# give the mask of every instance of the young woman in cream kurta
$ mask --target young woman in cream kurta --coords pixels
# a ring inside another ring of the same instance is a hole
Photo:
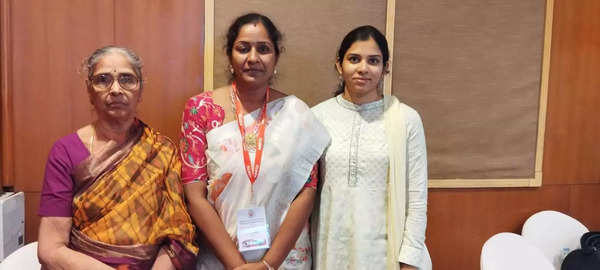
[[[362,26],[350,32],[344,39],[338,52],[336,67],[343,81],[338,95],[314,107],[313,112],[329,131],[332,141],[321,159],[321,179],[318,209],[313,216],[314,269],[431,269],[431,262],[424,242],[425,238],[427,194],[427,163],[424,131],[419,114],[413,109],[399,102],[395,97],[383,96],[378,91],[380,82],[387,71],[389,55],[385,38],[378,30],[370,26]]]

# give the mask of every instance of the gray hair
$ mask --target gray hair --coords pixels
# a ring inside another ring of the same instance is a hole
[[[142,69],[143,66],[141,58],[132,50],[128,48],[120,46],[113,45],[109,45],[95,50],[90,56],[86,58],[83,64],[83,68],[88,74],[88,79],[92,76],[96,66],[100,59],[107,54],[112,53],[118,52],[125,56],[133,68],[136,75],[139,79],[140,83],[140,89],[143,88],[143,84]]]

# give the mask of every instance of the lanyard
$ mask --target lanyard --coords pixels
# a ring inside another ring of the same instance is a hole
[[[238,91],[235,82],[232,85],[231,97],[235,107],[235,112],[238,125],[242,139],[243,157],[244,159],[245,169],[251,183],[252,184],[255,182],[259,174],[264,144],[264,136],[266,125],[266,115],[267,105],[269,98],[270,89],[267,85],[265,100],[259,118],[257,122],[259,126],[256,138],[256,152],[253,167],[250,160],[247,142],[246,141],[246,133],[244,121],[244,117],[241,106],[241,102],[238,95]]]

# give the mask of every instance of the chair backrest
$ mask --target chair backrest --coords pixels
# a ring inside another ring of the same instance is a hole
[[[0,270],[11,270],[15,269],[28,270],[38,270],[42,268],[38,260],[37,251],[38,242],[32,242],[22,247],[15,251],[3,260],[0,264]]]
[[[580,239],[583,234],[589,231],[585,226],[575,219],[565,214],[555,211],[546,210],[536,213],[527,219],[522,230],[522,236],[535,246],[537,246],[548,259],[554,265],[555,269],[560,269],[563,260],[570,251],[580,248]]]
[[[504,270],[508,269],[517,270],[553,270],[554,268],[548,259],[543,255],[541,251],[527,241],[520,235],[512,233],[504,232],[495,235],[490,238],[484,243],[481,254],[480,266],[482,270]]]

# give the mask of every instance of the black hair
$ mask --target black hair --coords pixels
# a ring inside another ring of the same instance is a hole
[[[273,23],[269,18],[261,14],[255,13],[249,13],[239,17],[232,23],[228,29],[226,37],[226,43],[225,47],[227,56],[230,57],[232,56],[233,45],[239,34],[241,28],[245,25],[252,23],[260,23],[266,28],[270,40],[273,44],[275,52],[276,57],[279,57],[281,49],[279,45],[282,38],[282,35]]]
[[[342,41],[337,53],[336,61],[341,65],[343,61],[345,55],[348,49],[357,41],[365,41],[371,38],[375,41],[382,53],[384,67],[388,64],[389,58],[389,54],[388,43],[385,36],[377,29],[370,25],[366,25],[355,28],[347,34]],[[334,95],[334,97],[344,92],[345,83],[343,79]]]

